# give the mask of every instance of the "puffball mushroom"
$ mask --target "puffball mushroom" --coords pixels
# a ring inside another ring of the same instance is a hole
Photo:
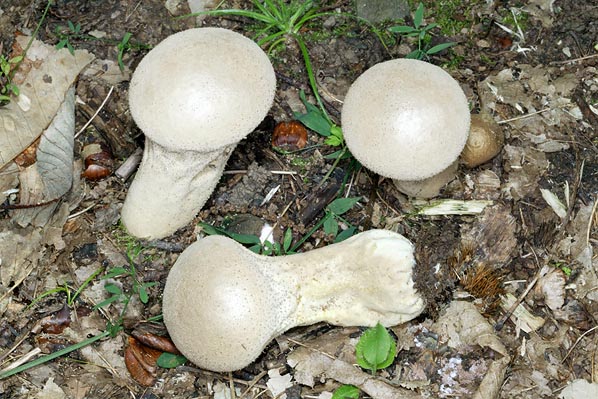
[[[132,116],[146,136],[145,148],[141,165],[130,188],[121,213],[122,220],[130,234],[141,238],[154,239],[169,235],[192,220],[208,199],[222,174],[225,165],[236,144],[256,127],[266,115],[273,101],[276,87],[275,73],[267,56],[256,43],[240,34],[222,28],[198,28],[180,32],[168,37],[151,50],[142,60],[132,76],[129,92],[129,103]]]
[[[403,188],[411,196],[428,197],[437,195],[440,188],[454,177],[454,173],[445,173],[445,179],[439,183],[434,177],[449,168],[456,161],[466,142],[469,130],[470,117],[467,99],[457,81],[442,69],[427,62],[409,59],[396,59],[377,64],[366,71],[352,84],[345,98],[342,111],[342,124],[344,136],[349,150],[364,166],[383,176],[395,179],[398,189],[402,188],[401,181],[407,181]],[[431,181],[438,187],[432,190],[422,185]]]
[[[379,322],[388,327],[413,319],[424,310],[424,299],[416,292],[412,278],[412,269],[415,265],[413,245],[404,237],[394,232],[382,230],[371,230],[352,237],[342,242],[304,253],[275,257],[268,257],[255,254],[231,239],[221,236],[211,236],[201,239],[187,248],[178,258],[168,275],[163,296],[163,316],[168,331],[177,348],[191,361],[200,367],[215,371],[232,371],[245,367],[258,357],[270,340],[292,327],[324,321],[340,326],[372,326]]]

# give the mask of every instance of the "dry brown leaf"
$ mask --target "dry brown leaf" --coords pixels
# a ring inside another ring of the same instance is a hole
[[[464,349],[471,345],[477,344],[483,347],[487,347],[504,356],[492,362],[477,391],[473,397],[477,399],[487,399],[496,398],[500,390],[510,358],[507,349],[495,333],[493,328],[479,312],[473,303],[461,301],[454,301],[436,323],[432,329],[438,332],[440,336],[448,337],[448,345],[457,349]]]
[[[74,89],[70,88],[67,92],[66,96],[50,125],[43,133],[37,149],[37,158],[36,162],[22,170],[19,175],[20,185],[20,203],[26,205],[37,204],[58,199],[68,192],[73,182],[73,154],[75,118],[74,109],[75,98]],[[15,210],[12,214],[13,221],[23,227],[32,224],[36,226],[44,226],[48,221],[58,205],[58,201],[47,205]]]
[[[543,298],[547,306],[554,311],[559,309],[564,305],[566,276],[560,269],[554,269],[540,278],[537,283],[534,289],[537,297]]]
[[[28,71],[24,68],[19,70],[13,80],[18,83],[20,94],[18,98],[0,109],[0,168],[4,166],[36,140],[49,125],[65,98],[65,94],[72,85],[81,70],[94,58],[87,50],[76,50],[73,57],[67,49],[56,50],[54,46],[47,45],[38,40],[34,40],[26,55],[25,65],[29,63],[33,65]],[[16,39],[22,48],[26,47],[29,37],[20,36]]]

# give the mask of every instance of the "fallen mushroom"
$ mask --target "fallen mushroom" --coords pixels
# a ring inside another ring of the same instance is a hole
[[[412,278],[412,269],[415,265],[413,245],[401,235],[387,230],[370,230],[339,243],[305,253],[276,257],[268,257],[255,254],[231,239],[221,236],[212,236],[201,239],[187,248],[179,257],[168,275],[163,297],[163,310],[164,322],[175,345],[188,359],[200,367],[215,371],[230,371],[243,368],[256,359],[270,340],[292,327],[324,321],[340,326],[372,326],[379,322],[387,327],[413,319],[424,310],[424,299],[416,292]]]
[[[235,32],[219,28],[196,28],[177,33],[167,38],[150,51],[141,61],[131,79],[129,101],[132,116],[146,136],[145,146],[142,163],[130,188],[122,210],[122,220],[128,231],[134,236],[151,239],[167,236],[191,221],[210,196],[222,174],[225,165],[236,144],[256,127],[266,115],[273,101],[276,84],[275,74],[267,55],[251,40]]]
[[[470,117],[467,99],[459,85],[449,74],[440,68],[426,62],[409,59],[396,59],[375,65],[362,74],[351,86],[345,98],[342,113],[342,123],[345,140],[352,154],[365,166],[379,174],[393,179],[400,190],[411,196],[424,198],[436,196],[441,187],[455,177],[456,161],[467,140],[470,122]]]

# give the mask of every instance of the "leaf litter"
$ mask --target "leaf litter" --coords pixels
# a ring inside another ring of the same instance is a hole
[[[562,36],[554,49],[535,39],[533,30],[509,26],[513,34],[523,33],[525,52],[493,53],[491,38],[509,33],[497,26],[488,29],[486,53],[496,64],[465,60],[472,104],[490,113],[505,130],[507,143],[498,158],[473,170],[465,170],[447,189],[446,206],[484,205],[471,213],[413,216],[399,211],[416,208],[384,181],[362,171],[351,177],[350,197],[364,196],[377,227],[392,227],[412,238],[421,237],[420,251],[430,257],[429,277],[466,274],[482,265],[498,275],[507,301],[501,309],[484,306],[468,292],[459,290],[436,303],[440,313],[392,329],[398,337],[399,354],[392,365],[375,376],[355,366],[355,346],[360,330],[319,326],[300,328],[281,337],[245,372],[228,375],[193,369],[190,365],[155,372],[156,382],[148,390],[160,397],[238,397],[245,392],[250,396],[329,397],[339,384],[353,384],[374,398],[429,397],[529,398],[546,397],[583,398],[595,391],[597,370],[598,262],[595,253],[598,235],[595,125],[591,118],[598,89],[595,59],[589,58],[576,63],[554,63],[576,48],[567,34],[565,9],[551,1],[535,0],[523,9],[534,29],[541,26],[551,38]],[[122,74],[104,47],[85,44],[92,51],[76,50],[76,57],[36,40],[16,80],[22,88],[22,97],[0,110],[1,197],[9,204],[65,199],[42,209],[21,209],[3,213],[0,231],[0,324],[3,368],[36,349],[50,350],[32,325],[64,307],[65,298],[55,294],[41,300],[33,310],[25,307],[42,293],[65,282],[77,289],[98,270],[128,266],[126,251],[138,243],[118,241],[115,225],[126,188],[113,176],[94,183],[79,179],[80,170],[72,165],[92,136],[87,130],[73,142],[74,126],[86,123],[73,110],[94,97],[90,83],[117,87],[107,110],[117,115],[123,126],[128,126],[125,97],[129,72],[143,54],[125,55],[126,70]],[[252,201],[258,205],[273,187],[280,187],[259,217],[273,225],[299,188],[306,195],[328,168],[320,149],[302,158],[269,155],[260,150],[270,142],[261,132],[242,146],[231,159],[230,170],[247,171],[222,180],[206,217],[209,222],[222,221]],[[142,393],[126,368],[124,333],[73,353],[76,364],[65,359],[52,362],[0,382],[0,391],[12,397],[67,398],[119,397]],[[90,308],[108,297],[106,282],[128,290],[129,281],[92,280],[75,302],[68,327],[50,337],[58,344],[79,342],[106,329],[106,317],[114,317],[123,308],[116,304],[103,315]],[[341,35],[338,45],[319,42],[312,53],[323,83],[341,99],[349,83],[365,68],[362,36],[349,46]],[[142,281],[162,281],[177,255],[147,246],[134,261]],[[127,14],[100,8],[94,31],[109,32],[115,18],[146,22],[163,16],[164,2],[152,1]],[[273,118],[281,122],[303,109],[294,87],[284,84],[280,96],[282,105],[272,111]],[[156,289],[147,304],[135,300],[125,318],[130,325],[161,313]],[[184,26],[167,25],[137,33],[152,44]],[[24,167],[11,161],[42,137],[31,150],[37,163]],[[342,215],[357,226],[368,219],[368,206]],[[169,240],[183,248],[196,238],[193,227]],[[509,8],[492,10],[479,4],[478,13],[500,19],[513,13]],[[282,167],[300,174],[302,182],[268,173]],[[89,260],[71,255],[90,243],[98,246]],[[427,229],[443,229],[444,239],[436,243],[425,239]],[[285,64],[295,76],[301,65],[285,54]],[[76,99],[68,90],[82,70]],[[499,332],[493,326],[511,311],[511,318]],[[326,237],[316,235],[310,246],[327,244]],[[184,1],[167,3],[171,10],[187,6]],[[19,36],[15,50],[23,49],[28,39]],[[471,49],[459,44],[454,51],[463,54]],[[231,27],[229,20],[213,20],[220,25]],[[352,66],[345,71],[338,70],[344,64]],[[27,333],[21,342],[16,334]]]

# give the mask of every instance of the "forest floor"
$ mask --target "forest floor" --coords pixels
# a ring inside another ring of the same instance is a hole
[[[327,157],[343,147],[324,143],[327,138],[309,130],[306,148],[288,153],[275,150],[271,145],[274,126],[306,111],[299,92],[315,105],[301,51],[291,39],[270,53],[278,85],[273,107],[262,124],[236,147],[212,196],[194,221],[163,240],[141,241],[129,235],[119,221],[120,210],[134,175],[118,176],[114,172],[142,146],[145,138],[132,119],[127,99],[130,76],[148,50],[173,33],[194,27],[219,26],[255,37],[257,25],[243,17],[179,17],[191,12],[185,0],[54,0],[44,17],[47,0],[4,0],[0,6],[0,53],[7,59],[20,53],[41,20],[36,39],[21,67],[38,68],[33,53],[51,53],[57,44],[76,51],[77,58],[62,50],[75,86],[73,160],[65,153],[57,182],[32,178],[47,175],[38,146],[49,121],[25,123],[28,133],[13,129],[11,109],[26,106],[15,99],[0,110],[0,378],[14,368],[88,340],[90,344],[0,380],[0,398],[283,398],[329,398],[340,384],[355,384],[367,398],[522,398],[587,398],[598,387],[598,100],[598,4],[593,1],[562,0],[498,1],[425,1],[423,25],[438,24],[426,38],[425,48],[449,41],[456,45],[423,59],[446,70],[461,84],[473,112],[490,114],[506,138],[500,154],[474,169],[460,165],[457,175],[433,201],[416,201],[398,192],[392,181],[361,167],[354,159]],[[279,244],[288,229],[295,244],[330,214],[329,204],[340,198],[360,198],[342,217],[317,228],[297,250],[303,252],[331,244],[345,231],[358,232],[376,228],[397,231],[416,244],[416,284],[428,301],[426,311],[413,321],[390,328],[399,349],[393,364],[373,376],[355,366],[355,344],[364,328],[319,324],[294,328],[274,340],[254,363],[235,373],[214,373],[187,363],[171,369],[133,365],[127,355],[145,349],[138,343],[142,336],[156,338],[166,334],[160,317],[162,292],[168,272],[182,250],[204,234],[200,222],[224,228],[234,225],[244,234],[257,234],[265,222],[275,227],[274,238]],[[416,1],[322,1],[320,6],[330,14],[307,23],[298,33],[306,42],[319,91],[331,119],[339,125],[343,99],[354,79],[378,62],[404,57],[418,47],[416,40],[387,30],[395,25],[413,25]],[[445,200],[486,201],[482,210],[466,215],[432,207]],[[219,8],[251,8],[251,1],[225,1]],[[15,205],[50,201],[54,192],[61,198],[44,206],[22,209]],[[51,108],[52,99],[42,96],[32,105]],[[577,395],[563,390],[576,380]],[[370,25],[342,13],[364,16]],[[21,93],[39,89],[22,84]],[[373,5],[392,5],[373,12]],[[3,85],[9,83],[5,72],[0,77]],[[168,86],[161,101],[168,102]]]

